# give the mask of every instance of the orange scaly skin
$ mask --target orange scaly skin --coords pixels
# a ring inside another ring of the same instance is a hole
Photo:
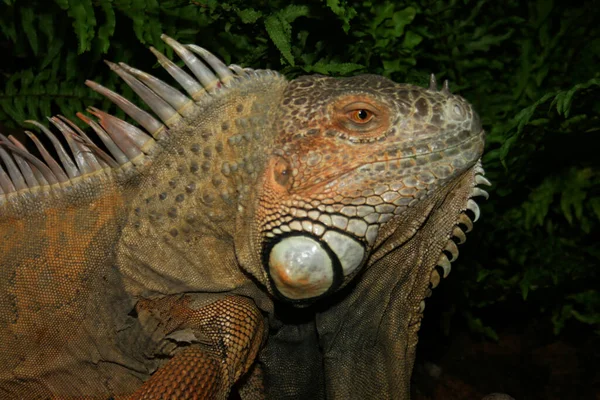
[[[288,81],[275,72],[226,67],[203,49],[164,38],[190,67],[197,81],[153,49],[164,68],[178,80],[190,97],[125,64],[108,64],[137,92],[160,119],[147,114],[120,96],[90,81],[87,85],[111,99],[143,127],[139,129],[93,108],[97,121],[81,116],[105,142],[108,155],[59,117],[50,121],[65,134],[77,164],[63,157],[56,163],[41,151],[44,161],[36,160],[15,138],[0,138],[0,399],[21,398],[92,399],[227,398],[233,391],[245,399],[276,398],[409,398],[409,384],[424,301],[459,254],[453,239],[461,242],[473,225],[467,209],[478,219],[480,210],[470,197],[487,194],[475,185],[488,184],[478,160],[483,150],[483,134],[477,114],[465,100],[448,92],[447,84],[438,92],[434,78],[428,90],[370,75],[341,79],[313,76]]]

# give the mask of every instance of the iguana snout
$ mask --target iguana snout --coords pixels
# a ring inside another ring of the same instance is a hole
[[[433,77],[429,88],[396,83],[379,76],[365,75],[351,78],[337,79],[319,76],[302,77],[290,83],[283,97],[277,128],[280,132],[269,171],[272,175],[260,204],[263,262],[275,292],[287,300],[313,300],[339,289],[359,273],[377,242],[380,229],[384,224],[393,224],[397,216],[431,194],[444,182],[455,177],[476,163],[483,150],[483,133],[478,115],[464,99],[450,93],[446,84],[438,91]]]

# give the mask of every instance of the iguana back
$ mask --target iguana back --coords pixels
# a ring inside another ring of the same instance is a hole
[[[0,204],[0,391],[6,398],[144,396],[160,398],[226,397],[236,381],[242,397],[357,397],[372,395],[406,398],[423,298],[439,281],[436,263],[445,277],[450,269],[446,254],[457,255],[451,236],[465,237],[458,225],[472,226],[464,211],[480,212],[470,196],[486,193],[474,187],[478,183],[487,183],[477,162],[483,147],[483,134],[476,114],[464,100],[434,86],[424,89],[367,76],[339,82],[325,77],[308,77],[289,82],[275,72],[227,67],[205,50],[193,45],[184,46],[164,36],[194,74],[194,78],[154,50],[160,62],[188,94],[128,65],[107,63],[139,94],[158,119],[93,81],[86,83],[121,107],[142,129],[91,107],[95,120],[79,114],[104,143],[101,148],[62,116],[50,119],[68,143],[73,159],[49,130],[36,123],[56,148],[57,162],[32,133],[43,162],[34,156],[16,139],[0,137]],[[382,364],[367,387],[369,362],[360,365],[362,341],[371,336],[380,348],[367,356]],[[390,319],[373,328],[374,321],[362,321],[360,311]],[[401,367],[394,366],[393,354],[401,354]],[[398,293],[391,301],[385,289]],[[347,361],[352,350],[359,361]],[[352,379],[354,367],[362,380]]]

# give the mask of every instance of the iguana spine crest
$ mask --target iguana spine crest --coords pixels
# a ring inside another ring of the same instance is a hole
[[[56,136],[47,128],[36,121],[24,121],[38,127],[48,138],[54,147],[58,160],[53,157],[34,133],[26,130],[44,161],[33,155],[16,137],[0,135],[0,158],[4,163],[6,170],[0,164],[0,205],[12,197],[24,192],[34,193],[40,190],[54,190],[101,173],[123,172],[144,164],[146,156],[152,152],[157,140],[162,140],[170,134],[169,130],[205,104],[211,97],[225,90],[239,80],[249,79],[262,74],[279,75],[272,71],[254,70],[233,65],[227,66],[210,52],[196,45],[183,45],[164,34],[160,37],[179,54],[194,74],[195,79],[153,48],[151,50],[165,70],[183,87],[191,99],[172,86],[149,74],[122,63],[117,64],[106,61],[107,65],[129,85],[158,117],[160,121],[122,96],[93,81],[85,81],[86,85],[110,100],[141,126],[144,130],[94,107],[88,107],[87,111],[96,117],[97,121],[77,112],[77,117],[90,126],[108,150],[108,154],[100,148],[80,129],[71,121],[60,115],[48,119],[63,135],[74,157],[71,157]]]

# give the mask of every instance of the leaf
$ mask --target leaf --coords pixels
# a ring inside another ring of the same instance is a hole
[[[38,53],[38,41],[37,32],[34,26],[34,21],[35,17],[33,8],[23,7],[21,10],[21,17],[22,27],[28,39],[33,52],[36,56]]]
[[[416,9],[412,7],[408,7],[400,11],[393,13],[392,18],[395,36],[400,37],[404,32],[405,27],[413,21],[416,14]]]
[[[309,15],[309,10],[308,6],[293,5],[289,5],[278,13],[282,19],[289,23],[291,23],[300,17]]]
[[[340,2],[340,0],[327,0],[327,5],[339,18],[343,23],[342,27],[345,33],[349,32],[350,26],[350,21],[358,14],[354,7],[348,6],[346,1]]]
[[[253,8],[246,8],[248,9],[239,10],[235,13],[239,16],[243,24],[251,24],[256,22],[263,15],[262,12],[254,10]]]
[[[80,54],[91,49],[91,42],[95,33],[94,29],[96,22],[93,7],[90,0],[68,0],[68,15],[73,18],[73,26],[76,35],[79,41],[78,52]]]
[[[576,85],[567,91],[562,91],[557,93],[556,96],[550,106],[556,105],[556,109],[559,115],[564,115],[565,118],[568,118],[573,98],[576,92],[581,90],[586,89],[592,86],[600,86],[600,78],[592,78],[588,82]]]
[[[474,317],[471,313],[465,312],[464,314],[467,321],[468,326],[471,331],[477,333],[481,334],[487,337],[492,340],[497,341],[499,340],[498,334],[496,333],[494,329],[484,324],[482,320],[479,318]]]
[[[500,44],[508,39],[513,34],[514,30],[511,29],[502,35],[493,35],[489,34],[483,36],[476,41],[472,41],[468,43],[464,48],[469,52],[483,51],[485,52],[489,51],[491,47],[500,45]]]
[[[271,15],[266,18],[264,24],[269,36],[284,58],[290,65],[295,66],[294,58],[291,52],[291,25],[282,19],[277,15]]]
[[[100,4],[102,9],[104,13],[105,19],[104,23],[98,28],[98,35],[97,35],[100,45],[100,53],[106,53],[110,46],[110,39],[113,35],[115,30],[116,23],[115,13],[112,4],[112,0],[107,2],[101,2]]]
[[[54,0],[57,5],[63,10],[68,10],[69,6],[69,0]]]
[[[370,19],[370,31],[373,36],[375,36],[377,27],[381,24],[384,20],[389,19],[393,16],[394,6],[392,3],[386,2],[386,5],[379,5],[374,7],[373,11],[375,16]]]
[[[412,49],[422,42],[423,38],[422,36],[409,30],[409,31],[406,32],[402,45],[402,47]]]
[[[295,61],[291,51],[291,30],[292,32],[291,22],[292,22],[299,17],[308,15],[309,10],[307,6],[302,6],[290,5],[276,13],[269,16],[265,19],[265,27],[269,36],[281,53],[284,58],[291,66],[295,66]]]
[[[54,34],[54,22],[52,14],[42,14],[38,16],[38,21],[40,30],[44,33],[47,39],[48,44],[45,50],[46,55],[42,61],[40,68],[43,70],[58,56],[60,51],[63,47],[64,42],[61,37],[56,37]]]
[[[573,169],[569,172],[568,177],[563,185],[563,190],[561,195],[560,206],[564,216],[571,225],[574,219],[573,214],[579,222],[582,218],[584,202],[587,196],[587,192],[589,188],[592,176],[592,171],[589,167],[584,169],[578,170]]]

